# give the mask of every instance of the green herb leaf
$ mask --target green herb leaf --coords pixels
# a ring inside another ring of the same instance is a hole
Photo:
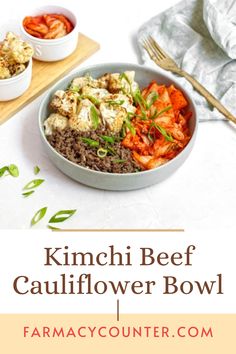
[[[49,223],[57,223],[62,222],[66,220],[72,216],[73,215],[74,215],[77,210],[76,209],[74,210],[62,210],[58,212],[53,216],[51,218],[49,221]]]
[[[99,148],[97,151],[97,156],[101,158],[103,158],[107,156],[108,150],[103,148]]]
[[[102,135],[104,136],[100,136],[104,141],[110,143],[110,144],[114,144],[115,142],[115,137],[109,136],[108,136]]]
[[[13,164],[12,164],[8,166],[8,168],[10,175],[14,177],[18,177],[19,175],[19,170],[17,166]]]
[[[99,124],[99,118],[96,108],[93,106],[92,105],[90,109],[91,117],[93,128],[95,131],[98,128]]]
[[[31,191],[23,193],[22,192],[22,196],[27,197],[34,193],[34,190]]]
[[[36,175],[40,172],[40,168],[37,166],[35,166],[34,169],[34,174]]]
[[[99,146],[99,142],[89,138],[81,138],[82,141],[87,144],[91,146],[92,147],[97,147]]]
[[[0,177],[2,177],[7,170],[9,173],[9,169],[8,166],[5,166],[1,168],[0,171]]]
[[[147,97],[146,100],[148,110],[149,109],[150,109],[151,106],[155,103],[159,96],[155,91],[151,91]]]
[[[44,181],[44,179],[37,179],[33,180],[28,183],[24,186],[23,190],[28,190],[33,189],[41,185]]]
[[[39,222],[45,215],[47,211],[47,207],[45,207],[41,209],[36,212],[31,221],[31,226],[32,226]]]

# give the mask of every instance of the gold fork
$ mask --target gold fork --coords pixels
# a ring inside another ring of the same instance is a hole
[[[194,78],[189,74],[180,68],[178,66],[174,60],[165,52],[151,36],[149,36],[145,39],[143,39],[143,46],[148,53],[150,57],[157,65],[166,70],[177,74],[183,77],[189,81],[192,85],[201,95],[205,97],[207,101],[226,117],[229,120],[236,124],[236,118],[222,105],[218,99],[217,99],[205,88]]]

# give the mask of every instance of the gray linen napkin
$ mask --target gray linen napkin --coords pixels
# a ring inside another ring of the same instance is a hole
[[[236,58],[236,0],[183,0],[175,6],[160,14],[150,20],[141,27],[138,32],[138,42],[141,52],[142,58],[145,64],[155,66],[142,46],[142,38],[150,33],[157,41],[176,61],[183,69],[195,77],[236,116],[236,60],[231,58]],[[220,119],[225,119],[216,109],[212,115],[212,110],[204,98],[197,93],[185,79],[179,78],[180,83],[189,90],[194,98],[199,110],[199,117],[201,121]]]

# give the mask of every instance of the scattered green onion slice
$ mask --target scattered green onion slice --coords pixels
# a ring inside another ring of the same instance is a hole
[[[136,133],[136,131],[134,127],[130,121],[129,116],[127,116],[124,120],[126,127],[128,128],[132,135],[135,135]]]
[[[146,100],[148,110],[149,109],[150,109],[151,106],[155,103],[159,96],[155,91],[151,91],[147,97]]]
[[[14,177],[18,177],[19,175],[19,170],[17,166],[13,164],[12,164],[8,166],[8,168],[10,175]]]
[[[53,215],[49,221],[49,223],[58,223],[62,222],[66,220],[76,213],[77,210],[75,209],[73,210],[63,210],[59,211],[54,215]]]
[[[126,101],[122,100],[116,100],[118,101],[113,100],[109,100],[105,102],[111,105],[115,105],[113,106],[117,105],[121,105]]]
[[[34,169],[34,174],[36,175],[40,172],[40,168],[37,166],[35,166]]]
[[[98,128],[99,124],[99,117],[96,109],[95,106],[91,106],[90,111],[91,117],[93,128],[95,131]]]
[[[7,170],[9,173],[9,169],[8,166],[5,166],[1,168],[0,171],[0,177],[2,177]]]
[[[72,86],[68,89],[71,91],[76,92],[76,93],[80,91],[80,88],[77,86]]]
[[[119,77],[120,79],[120,80],[124,79],[129,83],[127,84],[131,85],[130,81],[126,73],[124,72],[122,73],[121,73]]]
[[[1,168],[0,169],[0,177],[1,177],[6,173],[4,172],[9,172],[10,175],[14,177],[18,177],[19,175],[19,171],[18,167],[14,164],[10,164],[9,166],[4,166]]]
[[[43,207],[45,208],[42,208],[36,212],[31,221],[31,226],[32,226],[39,222],[45,215],[47,211],[47,207]]]
[[[160,116],[162,114],[170,110],[171,108],[172,110],[172,106],[168,106],[159,112],[157,114],[155,118]]]
[[[91,146],[92,147],[97,147],[99,146],[99,142],[95,140],[88,138],[83,138],[82,136],[81,140],[85,143]]]
[[[110,143],[110,144],[114,144],[115,142],[115,137],[109,136],[108,136],[102,135],[104,136],[100,136],[104,141]]]
[[[148,105],[144,98],[143,97],[140,91],[141,90],[136,90],[136,92],[134,94],[134,100],[137,105],[139,105],[142,111],[145,111],[145,109],[148,109]]]
[[[34,193],[34,190],[31,191],[22,193],[23,198],[24,197],[27,197]]]
[[[99,106],[101,102],[95,97],[90,95],[82,95],[82,98],[86,98],[90,100],[94,105]]]
[[[118,160],[113,160],[114,163],[124,163],[128,160],[120,159],[116,159]]]
[[[99,148],[97,151],[97,156],[101,158],[103,158],[107,156],[108,150],[103,148]]]
[[[164,137],[167,141],[172,142],[174,141],[173,136],[172,138],[171,134],[167,133],[167,131],[162,127],[158,125],[156,125],[156,127],[159,131]]]
[[[37,179],[33,180],[28,183],[24,186],[23,190],[28,190],[33,189],[41,185],[44,181],[44,179]]]
[[[112,155],[116,155],[116,153],[114,149],[110,147],[107,147],[108,152]]]
[[[154,122],[153,122],[150,127],[148,134],[148,136],[149,140],[153,141],[153,140],[150,133],[152,128],[154,127],[163,135],[166,140],[170,142],[174,142],[174,140],[170,133],[169,133],[162,127]]]

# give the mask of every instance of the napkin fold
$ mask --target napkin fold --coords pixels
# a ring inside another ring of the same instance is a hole
[[[143,62],[148,65],[155,66],[142,46],[142,39],[150,34],[177,63],[183,69],[193,76],[214,95],[236,116],[236,59],[236,19],[236,0],[183,0],[175,6],[156,16],[151,19],[140,28],[138,32],[138,42]],[[223,119],[225,117],[215,109],[211,108],[205,99],[192,88],[191,84],[184,79],[179,77],[180,84],[184,86],[190,93],[193,97],[198,107],[200,121]]]

